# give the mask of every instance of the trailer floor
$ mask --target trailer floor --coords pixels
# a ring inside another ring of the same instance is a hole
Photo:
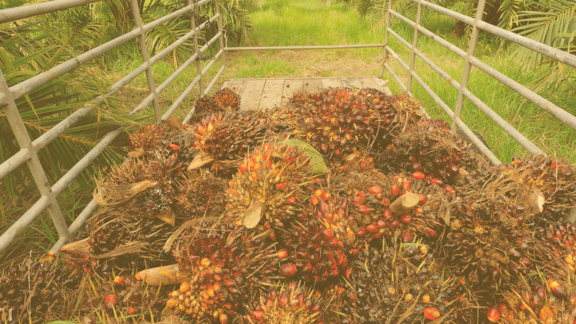
[[[303,90],[313,90],[318,88],[339,87],[374,88],[384,92],[390,96],[391,92],[386,85],[387,81],[384,81],[376,77],[344,77],[342,78],[280,78],[276,79],[272,78],[264,79],[234,79],[224,82],[223,88],[230,88],[239,94],[241,98],[241,110],[271,109],[278,106],[284,106],[293,95],[293,93]]]

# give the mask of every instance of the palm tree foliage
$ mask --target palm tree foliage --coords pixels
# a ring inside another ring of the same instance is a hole
[[[130,0],[105,0],[91,4],[24,20],[0,25],[0,67],[10,87],[15,85],[122,34],[135,28]],[[132,42],[44,85],[18,100],[17,105],[32,140],[37,138],[95,97],[104,94],[109,84],[104,71],[110,68],[104,65],[116,56],[138,51],[136,42]],[[38,153],[52,183],[56,181],[91,149],[108,132],[120,126],[134,125],[151,115],[141,115],[137,117],[122,117],[117,114],[120,105],[111,97],[102,105],[72,127],[45,148]],[[222,0],[220,4],[227,42],[231,44],[247,43],[252,25],[244,5],[253,4],[252,0]],[[150,55],[159,52],[190,31],[190,14],[184,14],[163,24],[145,34]],[[112,143],[96,160],[93,164],[76,179],[84,189],[91,191],[90,179],[99,168],[121,161],[127,135],[123,134]],[[140,12],[144,25],[187,5],[186,0],[139,0]],[[22,166],[1,181],[2,188],[12,200],[20,198],[24,202],[24,197],[34,185],[30,174],[26,166]],[[19,151],[18,147],[4,113],[0,108],[0,164]],[[177,66],[189,58],[194,49],[191,38],[166,58]],[[199,8],[195,14],[198,26],[216,12],[216,5],[212,2]],[[7,0],[0,3],[0,9],[19,6],[34,2],[29,0]],[[218,32],[215,23],[199,34],[201,44]],[[0,211],[4,203],[0,194]]]
[[[528,0],[487,0],[483,20],[490,23],[540,42],[571,53],[576,53],[575,39],[576,31],[576,3],[572,0],[552,0],[548,1]],[[510,51],[511,56],[513,57],[527,69],[533,70],[535,67],[539,67],[537,74],[529,82],[533,88],[538,89],[551,83],[574,78],[575,73],[574,69],[553,61],[540,54],[515,44],[502,42],[501,49]],[[387,11],[388,0],[344,0],[361,15],[371,16],[380,26],[384,20],[382,7]],[[475,17],[478,0],[427,0],[471,17]],[[417,3],[412,0],[392,0],[393,9],[412,19],[416,17]],[[461,22],[457,22],[455,32],[460,35],[470,35],[471,27]],[[422,24],[426,25],[429,19],[434,17],[431,10],[423,7]]]

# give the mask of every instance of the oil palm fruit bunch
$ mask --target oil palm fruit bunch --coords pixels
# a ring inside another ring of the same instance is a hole
[[[421,172],[432,178],[438,178],[449,184],[454,184],[461,173],[460,169],[469,170],[475,170],[486,160],[477,154],[471,153],[470,144],[450,131],[450,126],[442,120],[427,120],[423,119],[395,137],[391,144],[387,147],[385,157],[379,160],[382,164],[376,166],[387,172],[397,172],[402,170],[410,172]]]
[[[305,200],[305,192],[302,186],[311,180],[312,172],[310,166],[310,159],[301,149],[285,144],[274,145],[266,143],[248,155],[240,164],[239,171],[229,183],[229,188],[227,192],[227,217],[234,219],[241,220],[244,226],[248,228],[256,228],[260,233],[271,227],[278,228],[284,227],[286,222],[297,217],[299,208]]]
[[[309,290],[303,285],[299,285],[297,282],[293,281],[286,285],[280,285],[280,287],[261,294],[259,300],[254,300],[246,315],[242,317],[244,324],[253,323],[282,324],[294,323],[305,324],[317,323],[321,305],[319,304],[321,295],[319,291]]]
[[[235,92],[228,88],[224,88],[214,93],[213,99],[217,104],[221,110],[238,110],[240,106],[240,97]]]
[[[420,172],[415,172],[410,176],[402,175],[372,178],[362,190],[349,190],[351,206],[348,218],[351,228],[357,237],[367,240],[385,237],[392,240],[399,239],[404,242],[411,242],[416,236],[425,238],[427,242],[432,243],[436,241],[443,228],[438,211],[442,200],[451,201],[449,188],[443,189],[436,185],[424,180],[424,174]]]
[[[302,117],[299,135],[322,154],[339,158],[344,158],[357,151],[359,143],[366,145],[373,140],[380,126],[380,116],[376,108],[367,102],[363,96],[359,95],[357,90],[339,88],[321,90],[317,92],[308,94],[302,104],[296,104],[292,109]]]
[[[66,307],[73,307],[74,302],[66,298],[68,294],[72,295],[80,283],[76,278],[79,272],[68,272],[58,260],[42,263],[27,258],[19,264],[13,264],[4,270],[0,280],[0,306],[3,321],[7,323],[45,323],[57,319],[59,315],[66,313]]]
[[[190,126],[182,124],[180,119],[174,117],[157,124],[148,125],[130,135],[128,156],[134,158],[146,156],[154,158],[158,151],[165,159],[169,158],[185,165],[195,156],[196,152],[192,146],[195,139],[193,135],[194,134]]]
[[[383,323],[387,321],[394,323],[414,323],[438,319],[450,313],[449,309],[437,301],[442,288],[441,274],[435,265],[435,261],[432,254],[428,250],[426,246],[410,242],[414,245],[382,248],[370,247],[359,253],[353,262],[351,270],[347,273],[345,281],[332,293],[324,294],[324,298],[329,299],[337,296],[341,299],[349,299],[348,304],[343,300],[337,300],[336,304],[344,307],[344,312],[340,312],[333,308],[333,314],[327,312],[332,319],[324,322],[337,323]],[[333,319],[339,317],[337,321]]]
[[[202,96],[196,101],[195,106],[195,112],[202,114],[218,112],[218,111],[222,110],[222,107],[214,97],[205,95],[203,96]],[[218,98],[221,100],[223,99],[229,102],[230,100],[224,98],[227,96],[222,96],[222,95]]]
[[[541,249],[546,251],[543,253],[538,253],[536,257],[544,262],[549,263],[554,262],[557,260],[562,260],[563,265],[557,265],[558,268],[564,268],[567,266],[571,272],[576,272],[576,226],[570,222],[564,223],[547,223],[542,226],[538,226],[533,238],[542,243]]]
[[[173,226],[176,218],[173,209],[173,179],[180,175],[182,171],[182,165],[174,160],[165,158],[157,153],[153,159],[127,159],[124,164],[114,167],[105,179],[97,180],[97,189],[94,195],[96,202],[101,206],[108,208],[113,208],[127,217],[148,218],[158,218]]]
[[[136,280],[133,276],[120,274],[116,276],[105,276],[93,281],[92,287],[86,287],[84,295],[79,304],[79,311],[84,321],[90,320],[95,321],[101,318],[107,318],[111,321],[119,317],[120,313],[126,316],[132,316],[140,322],[149,321],[155,318],[159,318],[161,313],[164,308],[167,301],[167,288],[150,286],[144,284],[140,281]]]
[[[190,280],[182,284],[180,291],[172,294],[167,306],[171,308],[175,308],[197,320],[205,319],[214,323],[231,323],[231,319],[244,311],[251,301],[259,296],[253,294],[262,282],[273,282],[272,279],[278,279],[287,274],[283,269],[282,259],[286,259],[288,254],[286,250],[274,248],[277,243],[270,237],[271,230],[257,234],[251,231],[246,231],[239,227],[231,220],[213,217],[192,220],[192,224],[180,233],[172,248],[172,252],[179,265],[180,270],[187,274]],[[180,293],[186,293],[182,298]]]
[[[532,277],[527,277],[525,281],[520,285],[512,290],[498,297],[498,304],[488,305],[488,308],[484,315],[490,322],[507,323],[572,323],[576,320],[575,305],[576,299],[575,286],[565,281],[558,280],[552,276],[547,278],[545,277],[536,276]]]
[[[178,213],[187,219],[204,216],[206,214],[218,216],[224,212],[224,207],[226,203],[225,189],[227,188],[227,180],[218,177],[211,173],[204,170],[186,172],[179,181],[175,191],[175,197]]]
[[[283,244],[288,248],[290,260],[293,264],[296,272],[304,281],[319,283],[338,276],[346,271],[348,264],[348,260],[346,247],[353,246],[355,236],[347,225],[347,217],[348,200],[333,197],[328,190],[317,189],[310,199],[310,203],[300,214],[288,232],[284,233]]]
[[[189,169],[197,168],[206,164],[211,163],[211,171],[227,174],[231,173],[230,169],[226,168],[227,164],[233,163],[235,161],[244,158],[249,149],[261,145],[263,139],[266,135],[267,127],[271,121],[262,113],[243,113],[234,111],[226,115],[221,113],[213,114],[203,119],[195,127],[195,136],[197,141],[193,143],[200,155],[196,156],[195,160],[191,164]]]
[[[401,128],[399,127],[400,116],[398,112],[392,104],[392,97],[388,97],[384,92],[371,88],[359,89],[359,95],[364,96],[367,102],[371,103],[374,107],[379,112],[381,120],[380,123],[380,128],[371,149],[376,152],[384,151],[385,148],[390,144],[393,139],[399,132]],[[398,102],[397,97],[394,102]]]
[[[542,216],[549,221],[560,221],[576,208],[576,176],[574,176],[576,168],[566,159],[556,159],[542,155],[538,155],[527,159],[516,159],[505,167],[506,171],[511,172],[511,176],[518,175],[518,179],[514,179],[528,187],[537,189],[542,195],[545,201]]]

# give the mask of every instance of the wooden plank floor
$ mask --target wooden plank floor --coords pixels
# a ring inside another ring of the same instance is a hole
[[[345,77],[343,78],[297,78],[275,79],[234,79],[225,82],[222,88],[229,88],[238,93],[241,98],[241,110],[273,109],[274,107],[285,106],[294,93],[303,90],[312,90],[320,88],[336,87],[365,88],[374,88],[384,92],[389,95],[392,94],[386,85],[387,82],[375,77]]]

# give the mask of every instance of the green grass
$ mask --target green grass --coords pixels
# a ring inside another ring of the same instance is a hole
[[[263,7],[252,14],[255,29],[253,37],[256,46],[325,45],[339,44],[384,43],[383,29],[367,19],[362,18],[340,2],[329,7],[322,2],[315,0],[288,1],[284,0],[268,0]],[[224,78],[318,76],[345,76],[378,75],[382,60],[381,49],[354,49],[346,50],[268,52],[264,53],[248,52],[229,55],[229,68]],[[576,162],[576,131],[558,121],[552,116],[479,70],[473,68],[468,87],[472,92],[524,135],[547,153],[569,158]],[[494,153],[504,162],[510,161],[512,157],[525,155],[526,151],[469,101],[464,101],[462,118],[470,127],[483,135]],[[476,57],[512,78],[522,83],[530,82],[538,71],[526,71],[503,51],[498,51],[498,40],[490,35],[481,33]],[[421,36],[418,41],[420,50],[456,80],[461,82],[464,60],[425,36]],[[415,70],[448,106],[454,109],[459,92],[417,57]],[[576,115],[576,101],[574,84],[565,83],[542,90],[539,94]],[[425,27],[440,35],[462,49],[467,50],[467,40],[451,35],[456,21],[443,16],[437,15],[427,20]],[[412,92],[428,110],[432,117],[448,119],[447,115],[414,80]],[[411,44],[414,30],[394,18],[391,27]],[[411,53],[398,41],[390,35],[389,45],[408,65]],[[389,64],[406,84],[407,72],[391,57]],[[395,93],[400,93],[401,89],[386,71],[383,78],[390,80],[389,87]]]

